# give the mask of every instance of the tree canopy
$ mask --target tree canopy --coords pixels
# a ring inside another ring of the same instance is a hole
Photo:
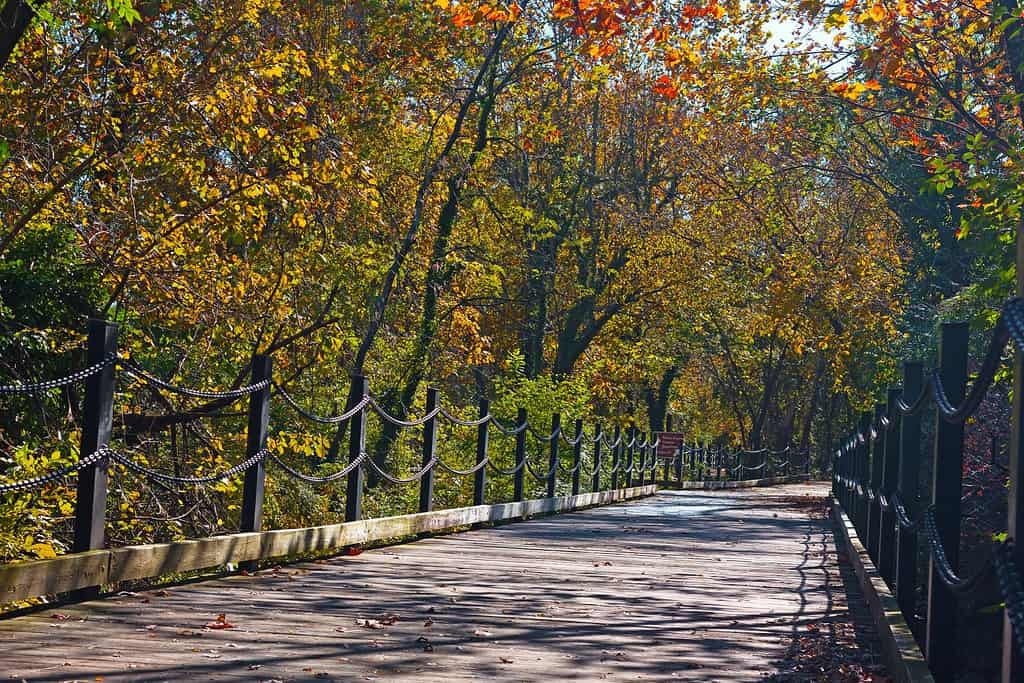
[[[509,416],[518,408],[592,418],[627,415],[645,431],[664,430],[667,416],[691,438],[749,447],[796,445],[822,455],[877,393],[936,315],[968,314],[983,329],[1014,286],[1014,241],[1022,219],[1022,10],[1015,0],[849,0],[844,3],[713,0],[350,0],[4,1],[0,40],[0,373],[25,381],[80,364],[86,317],[104,317],[122,325],[121,348],[174,381],[203,386],[239,386],[254,353],[273,354],[277,382],[325,413],[342,403],[349,374],[364,374],[389,410],[404,416],[421,414],[427,385],[439,386],[458,405],[488,396]],[[172,404],[129,384],[117,437],[158,461],[195,469],[231,461],[245,437],[242,419],[206,420],[219,405]],[[16,405],[0,415],[0,444],[8,471],[30,472],[74,457],[79,415],[74,395],[48,395],[28,420]],[[188,523],[213,531],[236,513],[236,484],[226,484],[211,496],[164,501],[125,489],[121,505],[151,510],[150,519],[122,515],[117,532],[125,539],[173,537]],[[58,544],[68,491],[2,502],[1,555],[18,556],[41,541]],[[282,417],[271,441],[296,461],[328,468],[338,459],[339,432],[309,430]],[[284,523],[330,513],[337,499],[279,485],[270,512]],[[381,461],[413,457],[394,432],[380,426],[371,439]],[[27,541],[13,531],[30,515],[41,531]],[[193,504],[204,512],[200,521],[170,521]],[[385,486],[376,505],[393,503]]]

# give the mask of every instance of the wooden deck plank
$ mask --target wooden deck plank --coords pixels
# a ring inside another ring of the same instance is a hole
[[[773,671],[806,624],[825,619],[845,609],[833,574],[836,560],[829,524],[793,504],[792,496],[825,496],[821,484],[745,490],[665,492],[646,500],[424,540],[315,563],[173,587],[164,594],[152,592],[58,608],[0,622],[0,670],[14,680],[47,681],[85,680],[124,681],[200,680],[577,681],[760,680]],[[202,628],[223,612],[236,628],[219,631]],[[370,629],[358,620],[385,620],[397,614],[398,622]]]

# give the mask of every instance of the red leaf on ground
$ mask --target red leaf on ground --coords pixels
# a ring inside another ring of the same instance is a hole
[[[215,621],[206,624],[204,628],[218,630],[234,628],[236,626],[227,620],[226,614],[222,613],[217,616]]]

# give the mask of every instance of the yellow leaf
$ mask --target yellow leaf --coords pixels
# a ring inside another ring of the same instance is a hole
[[[40,559],[51,559],[57,556],[55,551],[50,544],[42,543],[35,543],[28,549],[31,551]]]

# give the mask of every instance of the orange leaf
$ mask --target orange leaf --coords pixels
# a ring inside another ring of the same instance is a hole
[[[673,99],[677,97],[679,93],[678,89],[667,75],[662,75],[657,80],[653,88],[653,92],[669,99]]]
[[[218,630],[234,628],[236,626],[227,620],[226,614],[222,613],[217,616],[215,621],[206,624],[205,628],[213,630]]]

